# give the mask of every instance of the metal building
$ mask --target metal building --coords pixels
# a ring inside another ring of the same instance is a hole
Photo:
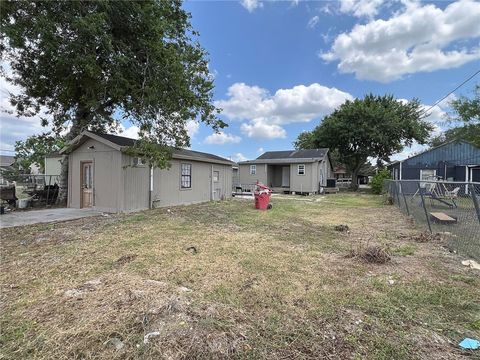
[[[451,181],[474,182],[480,182],[480,148],[466,141],[460,140],[446,143],[413,156],[404,160],[391,163],[387,168],[391,171],[392,179],[397,180],[437,180],[439,179]]]

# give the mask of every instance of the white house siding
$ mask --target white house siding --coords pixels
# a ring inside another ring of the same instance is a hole
[[[81,161],[92,161],[93,167],[93,178],[94,194],[93,196],[94,208],[101,211],[114,212],[121,211],[123,192],[121,186],[121,154],[120,152],[93,139],[88,139],[85,143],[81,145],[69,155],[69,194],[68,201],[69,207],[80,208],[81,190]],[[90,145],[95,147],[89,150]]]
[[[44,174],[50,176],[55,176],[60,175],[61,171],[61,161],[62,157],[60,156],[56,156],[54,157],[46,157],[45,160]]]

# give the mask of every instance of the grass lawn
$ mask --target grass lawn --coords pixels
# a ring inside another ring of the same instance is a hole
[[[320,197],[273,197],[273,210],[263,212],[253,209],[251,200],[236,200],[96,218],[2,230],[0,275],[1,279],[1,328],[0,359],[162,359],[222,358],[315,359],[457,359],[480,354],[461,351],[456,344],[466,336],[480,338],[480,272],[463,267],[458,256],[447,252],[440,241],[416,242],[418,233],[396,207],[384,205],[380,196],[347,193]],[[374,244],[388,248],[393,258],[387,264],[371,264],[348,254]],[[350,232],[337,232],[334,226],[347,223]]]

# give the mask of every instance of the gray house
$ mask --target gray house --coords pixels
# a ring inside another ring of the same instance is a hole
[[[7,180],[4,179],[3,174],[3,173],[8,171],[12,169],[15,162],[15,158],[14,156],[0,155],[0,184],[7,184]]]
[[[215,155],[184,149],[174,149],[170,169],[150,168],[139,159],[128,155],[123,151],[136,143],[134,139],[113,135],[84,131],[60,152],[69,156],[68,206],[75,208],[91,207],[105,212],[124,212],[166,206],[189,204],[231,198],[232,178],[232,162]]]
[[[391,163],[387,168],[391,171],[393,180],[433,180],[442,179],[450,181],[473,182],[480,182],[480,148],[466,141],[459,140],[446,143],[413,156],[404,160]]]
[[[285,151],[276,151],[266,152],[254,160],[239,162],[239,176],[241,187],[247,187],[259,181],[270,187],[276,192],[291,193],[299,193],[314,194],[319,192],[321,188],[327,186],[327,179],[333,178],[333,170],[330,159],[328,149],[324,148],[320,149],[293,150]]]

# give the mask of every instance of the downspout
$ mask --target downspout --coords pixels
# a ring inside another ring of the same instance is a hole
[[[213,163],[211,166],[211,179],[210,183],[211,189],[211,201],[215,200],[214,199],[214,192],[213,175]]]
[[[151,164],[149,167],[149,195],[148,197],[149,209],[153,209],[152,195],[153,191],[153,167]]]
[[[399,173],[399,180],[402,180],[402,166],[403,162],[400,162]]]

